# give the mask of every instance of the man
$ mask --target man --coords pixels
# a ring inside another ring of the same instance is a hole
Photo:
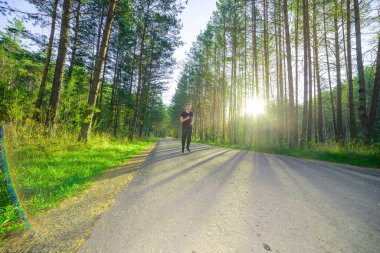
[[[191,140],[192,126],[194,121],[193,112],[190,111],[190,105],[188,102],[185,107],[185,111],[181,113],[180,117],[180,121],[182,124],[182,153],[184,153],[185,143],[186,140],[186,148],[190,153],[190,144]]]

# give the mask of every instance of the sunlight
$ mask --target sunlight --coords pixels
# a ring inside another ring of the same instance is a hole
[[[265,111],[265,103],[262,99],[258,98],[249,98],[251,99],[247,99],[246,107],[245,109],[245,113],[252,116],[257,116],[263,114]]]

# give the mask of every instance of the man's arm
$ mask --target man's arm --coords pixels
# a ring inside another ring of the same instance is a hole
[[[190,126],[191,125],[192,126],[194,122],[194,113],[191,118]]]
[[[190,117],[189,115],[187,118],[183,118],[183,116],[180,116],[180,122],[182,123],[191,118]]]

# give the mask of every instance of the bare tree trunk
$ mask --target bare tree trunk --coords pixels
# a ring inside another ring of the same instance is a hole
[[[344,22],[344,15],[343,8],[344,0],[341,0],[339,6],[340,4],[340,12],[341,22],[341,26],[343,41],[343,49],[344,59],[346,74],[347,76],[348,70],[347,55],[346,44],[346,40]]]
[[[373,133],[376,120],[378,101],[379,97],[380,83],[380,38],[378,35],[378,47],[376,65],[376,71],[372,96],[370,109],[369,114],[369,129],[367,138],[370,142],[373,135]]]
[[[226,42],[227,44],[226,37],[226,33],[225,18],[223,18],[223,26],[224,24],[223,31],[223,69],[222,80],[222,84],[223,108],[223,113],[222,118],[223,116],[222,129],[222,140],[224,144],[225,142],[225,129],[226,115],[225,111],[226,103],[226,89],[225,85],[226,81],[226,46],[227,48]]]
[[[58,112],[59,102],[60,98],[63,79],[65,63],[66,63],[66,57],[69,40],[70,22],[71,9],[72,5],[72,0],[64,0],[63,5],[62,19],[60,35],[60,39],[58,49],[58,53],[56,62],[56,66],[53,80],[53,84],[50,99],[48,113],[46,121],[46,125],[50,127],[53,131],[52,133],[54,136]]]
[[[266,103],[269,103],[269,76],[269,48],[268,23],[268,4],[267,0],[264,0],[264,48],[264,52],[265,72],[265,99]],[[270,129],[268,123],[265,130],[265,140],[267,144],[270,142]]]
[[[253,56],[252,54],[253,60],[252,70],[253,76],[253,82],[254,86],[253,88],[255,91],[255,97],[258,98],[260,97],[259,89],[258,76],[258,60],[257,39],[257,32],[256,34],[257,26],[257,22],[256,15],[257,17],[256,5],[256,1],[252,0],[252,25],[253,29],[252,34],[252,44]],[[254,126],[254,130],[256,131],[254,144],[257,145],[257,138],[260,134],[259,131],[260,131],[259,127],[257,123],[257,118],[255,118]],[[251,144],[252,146],[253,131],[252,129],[251,132]]]
[[[284,81],[283,67],[282,62],[283,64],[282,53],[283,55],[282,46],[282,27],[281,4],[281,0],[278,0],[278,5],[276,2],[276,6],[278,6],[278,9],[276,15],[278,15],[278,19],[277,22],[279,23],[277,28],[278,30],[278,60],[279,74],[278,72],[279,80],[279,101],[278,99],[279,105],[279,119],[278,117],[279,123],[278,128],[279,132],[279,145],[282,146],[284,145],[285,132],[284,125],[285,120],[284,115]]]
[[[96,104],[100,111],[101,113],[102,109],[102,106],[104,90],[105,77],[107,66],[107,60],[109,56],[109,47],[107,47],[105,60],[104,71],[103,71],[101,83],[100,88],[100,95],[98,100]],[[95,116],[96,118],[96,115]]]
[[[217,122],[216,121],[216,117],[219,117],[217,108],[216,93],[216,87],[218,83],[218,76],[217,76],[219,73],[219,62],[217,62],[217,44],[215,41],[214,46],[214,65],[215,65],[217,70],[213,77],[213,113],[214,111],[212,118],[212,141],[215,142],[217,134],[216,131],[216,129],[220,129],[216,127]]]
[[[336,62],[337,84],[337,140],[342,142],[343,138],[343,128],[342,109],[342,100],[341,102],[342,96],[341,77],[340,52],[339,48],[338,29],[338,20],[337,13],[334,13],[334,23],[335,45],[335,54]],[[335,0],[335,9],[337,12],[338,8],[337,0]]]
[[[318,134],[318,142],[322,142],[324,141],[323,132],[323,125],[322,98],[321,83],[319,69],[318,49],[317,28],[317,21],[316,19],[317,15],[316,0],[313,0],[313,34],[314,54],[315,76],[317,85],[318,103],[318,118],[317,122]]]
[[[247,81],[247,11],[248,10],[244,9],[244,14],[245,12],[244,19],[244,90],[244,105],[245,109],[247,105],[247,97],[248,93],[247,86],[248,86]],[[244,128],[243,145],[246,145],[246,141],[247,123],[247,115],[245,112],[244,121]]]
[[[327,31],[326,24],[326,20],[325,3],[323,3],[323,9],[324,27],[324,39],[326,56],[327,66],[328,80],[329,86],[329,90],[331,103],[332,115],[335,140],[337,136],[336,118],[335,114],[334,99],[332,91],[331,78],[330,71],[329,58],[327,40],[327,34],[326,36]]]
[[[35,119],[39,121],[41,114],[40,110],[42,106],[43,99],[45,94],[46,81],[48,73],[52,53],[54,36],[57,12],[57,8],[59,0],[54,0],[52,12],[52,20],[50,33],[49,40],[47,47],[47,53],[44,68],[40,85],[39,89],[38,96],[35,106],[37,110],[37,111],[34,116]]]
[[[369,127],[366,109],[366,92],[365,83],[364,70],[362,56],[361,36],[360,23],[360,13],[358,0],[354,0],[354,7],[355,23],[356,45],[357,64],[359,80],[359,118],[361,122],[361,125],[363,137],[366,144],[370,144],[370,140],[368,139],[369,133]]]
[[[347,8],[347,60],[348,66],[347,66],[348,88],[348,101],[350,120],[350,135],[351,139],[356,139],[357,137],[357,133],[355,111],[354,105],[353,86],[352,69],[351,42],[351,13],[350,0],[346,0]]]
[[[292,69],[291,54],[290,39],[289,26],[289,22],[287,2],[289,0],[284,0],[284,8],[283,6],[284,14],[285,35],[286,41],[286,54],[288,78],[289,94],[289,136],[289,147],[292,148],[296,147],[298,142],[297,133],[296,128],[298,128],[296,120],[296,111],[294,105],[294,100],[293,77]]]
[[[120,40],[119,38],[117,49],[115,63],[114,71],[112,88],[110,106],[110,117],[108,127],[111,128],[112,121],[114,117],[115,105],[116,104],[115,102],[117,97],[117,93],[118,85],[120,77],[120,71],[121,67],[120,66],[121,60],[119,60],[123,57],[120,57],[121,45]]]
[[[116,4],[116,0],[110,0],[107,13],[106,20],[99,52],[96,58],[94,73],[93,77],[89,96],[88,101],[87,109],[84,116],[84,120],[82,124],[80,137],[79,138],[86,141],[88,141],[91,130],[92,120],[96,104],[96,100],[99,88],[100,78],[102,76],[102,72],[104,67],[105,59],[107,49],[112,27],[112,23],[114,16],[114,11]]]
[[[308,97],[309,95],[308,103],[309,107],[308,112],[308,123],[307,134],[308,148],[310,145],[312,140],[311,136],[312,136],[313,110],[312,112],[313,107],[313,87],[312,70],[311,53],[311,49],[310,28],[310,20],[309,13],[307,10],[307,40],[308,60],[308,73],[309,81],[308,79],[309,88],[308,92],[309,90]]]
[[[307,37],[307,28],[308,20],[307,16],[308,8],[308,0],[303,0],[303,38],[304,46],[303,44],[304,50],[304,74],[303,72],[304,80],[304,96],[303,101],[304,99],[303,108],[302,133],[301,134],[301,142],[300,144],[301,148],[305,148],[307,141],[306,137],[307,137],[308,115],[308,61],[308,49],[307,42],[308,44]]]
[[[295,30],[295,68],[295,83],[296,81],[295,88],[295,127],[294,131],[295,131],[294,135],[296,136],[297,146],[298,144],[299,135],[298,124],[298,117],[299,119],[298,112],[299,108],[298,97],[298,80],[299,82],[298,73],[298,35],[299,15],[299,0],[297,0],[296,3],[296,11]]]
[[[75,65],[75,59],[78,41],[79,24],[80,18],[81,0],[78,0],[76,11],[76,17],[75,15],[76,22],[75,20],[74,36],[72,50],[71,52],[70,63],[67,76],[67,84],[69,83],[72,77],[72,73]]]
[[[151,90],[152,78],[153,61],[154,59],[153,58],[155,43],[156,38],[153,34],[153,38],[151,43],[150,52],[151,52],[150,57],[149,69],[147,77],[147,83],[148,83],[143,100],[142,113],[142,117],[140,121],[139,128],[139,137],[142,137],[143,128],[144,128],[145,121],[148,111]]]
[[[119,124],[120,103],[120,85],[121,67],[118,67],[117,72],[118,72],[117,75],[115,86],[115,94],[114,103],[115,111],[113,119],[111,118],[111,122],[113,120],[113,135],[116,136],[117,136],[117,132]]]
[[[140,44],[140,51],[138,67],[138,80],[137,89],[135,97],[135,104],[134,113],[132,121],[131,130],[129,138],[132,139],[137,130],[137,127],[140,110],[141,98],[140,99],[142,87],[143,64],[142,60],[144,52],[145,41],[146,33],[146,24],[144,24],[143,31]]]

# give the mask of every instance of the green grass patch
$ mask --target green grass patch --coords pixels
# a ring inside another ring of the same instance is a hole
[[[315,145],[308,149],[294,149],[275,147],[261,147],[238,145],[234,145],[208,142],[200,142],[200,143],[224,147],[243,150],[247,150],[268,153],[284,155],[302,158],[320,160],[338,163],[348,164],[366,167],[376,168],[380,169],[380,146],[378,145],[367,146],[344,144],[341,145],[334,143],[319,145]]]
[[[29,135],[27,131],[22,131],[22,135],[15,129],[6,128],[6,146],[8,163],[17,193],[27,214],[36,215],[41,211],[55,206],[67,197],[78,194],[90,185],[92,181],[108,168],[122,164],[130,157],[138,153],[158,140],[155,139],[130,141],[106,136],[93,136],[89,142],[85,143],[76,141],[77,135],[73,134],[61,133],[59,137],[47,137],[42,134],[33,134]],[[0,173],[0,239],[5,235],[24,228],[19,218],[17,210],[11,204],[3,173]]]

